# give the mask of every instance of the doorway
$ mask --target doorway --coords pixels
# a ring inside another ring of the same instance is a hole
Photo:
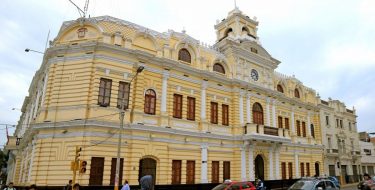
[[[153,180],[153,184],[155,184],[156,180],[156,167],[157,163],[155,159],[149,158],[144,158],[140,160],[139,167],[139,176],[138,180],[140,180],[140,178],[146,175],[151,175]]]
[[[262,157],[263,156],[258,155],[255,159],[255,177],[262,180],[266,180],[264,178],[264,161]]]

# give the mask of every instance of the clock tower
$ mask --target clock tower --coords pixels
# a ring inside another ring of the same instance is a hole
[[[219,49],[219,51],[225,55],[229,61],[230,66],[234,68],[232,72],[232,77],[236,79],[248,82],[257,86],[261,86],[266,88],[273,89],[273,73],[280,62],[272,57],[261,45],[257,32],[258,22],[255,17],[252,19],[248,16],[244,14],[237,7],[229,12],[227,17],[220,22],[218,20],[215,28],[217,36],[217,40],[215,47]]]

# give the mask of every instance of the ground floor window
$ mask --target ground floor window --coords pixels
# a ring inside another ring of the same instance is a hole
[[[212,183],[219,183],[219,161],[212,161]]]
[[[195,182],[195,161],[189,160],[187,161],[186,174],[186,183],[189,184],[194,184]]]
[[[172,163],[172,184],[181,184],[181,160],[173,160]]]
[[[230,162],[228,161],[224,161],[223,164],[223,181],[227,179],[230,179]]]
[[[103,182],[103,178],[104,164],[104,157],[92,157],[91,162],[90,170],[90,174],[89,185],[99,185],[101,186]]]
[[[336,176],[335,167],[335,165],[329,165],[329,176]]]

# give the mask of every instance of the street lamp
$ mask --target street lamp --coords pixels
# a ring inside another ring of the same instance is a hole
[[[121,107],[119,108],[120,114],[120,130],[119,134],[117,152],[116,167],[115,182],[114,186],[114,190],[119,190],[119,184],[120,162],[121,144],[122,136],[122,132],[124,125],[124,121],[125,109],[129,108],[128,107],[129,102],[126,102],[125,101],[125,96],[123,96],[122,99]],[[144,68],[143,66],[139,66],[137,69],[136,73],[132,79],[130,81],[128,87],[128,93],[130,93],[130,86],[132,81],[136,78],[138,74],[142,72]],[[129,97],[128,100],[126,101],[129,101]],[[126,107],[125,104],[125,102],[126,103]]]
[[[32,50],[32,49],[27,48],[26,47],[25,52],[34,52],[42,54],[44,54],[44,53],[36,50]]]

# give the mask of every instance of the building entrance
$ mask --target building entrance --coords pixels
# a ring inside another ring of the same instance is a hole
[[[153,180],[153,184],[155,184],[156,180],[156,164],[157,164],[156,160],[155,160],[151,158],[144,158],[140,160],[139,167],[139,176],[138,180],[142,177],[146,175],[151,175]]]
[[[264,180],[264,162],[263,158],[259,155],[255,158],[255,177],[259,179]]]

